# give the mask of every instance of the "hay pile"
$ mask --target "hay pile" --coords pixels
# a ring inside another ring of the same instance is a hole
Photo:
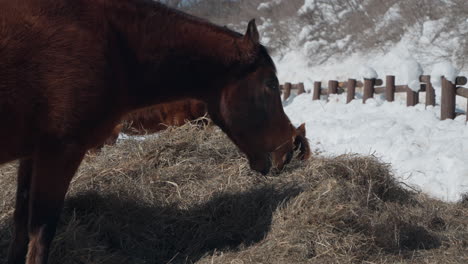
[[[468,201],[452,204],[436,201],[402,188],[394,181],[388,167],[372,157],[344,156],[333,158],[313,158],[304,164],[294,160],[282,173],[263,177],[249,170],[247,161],[221,132],[212,128],[201,130],[188,125],[180,128],[173,128],[144,141],[126,140],[115,146],[107,147],[97,156],[88,156],[73,181],[53,247],[50,263],[140,264],[147,263],[387,263],[468,263]],[[0,166],[0,262],[5,260],[11,229],[15,183],[15,163]]]

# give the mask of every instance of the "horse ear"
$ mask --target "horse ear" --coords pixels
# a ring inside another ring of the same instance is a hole
[[[299,149],[298,159],[301,160],[306,160],[310,158],[311,154],[310,146],[306,137],[301,135],[297,135],[294,143],[295,147],[295,150]]]
[[[304,137],[306,136],[306,132],[305,123],[302,123],[297,129],[297,133],[302,136]]]
[[[248,24],[247,31],[244,37],[244,39],[245,39],[255,44],[258,44],[260,38],[255,21],[255,19],[252,19]]]

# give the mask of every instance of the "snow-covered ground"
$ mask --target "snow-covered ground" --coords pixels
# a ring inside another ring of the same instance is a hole
[[[311,101],[311,94],[305,94],[289,100],[285,105],[286,112],[297,126],[305,121],[311,145],[325,155],[339,155],[347,153],[372,154],[391,164],[395,174],[401,181],[417,188],[433,197],[448,201],[458,201],[463,193],[468,193],[468,128],[465,122],[465,116],[460,116],[455,120],[440,121],[440,106],[426,109],[423,104],[410,108],[406,108],[406,94],[396,94],[396,103],[387,103],[379,97],[365,105],[359,99],[346,106],[345,95],[332,97],[330,101]],[[423,40],[429,36],[409,34],[402,41],[385,52],[377,50],[364,53],[357,52],[346,56],[337,56],[320,65],[311,64],[303,50],[293,48],[285,56],[276,59],[280,82],[304,82],[307,90],[311,90],[314,81],[322,81],[325,87],[328,80],[344,81],[350,78],[362,79],[366,75],[376,75],[370,70],[374,69],[378,76],[385,81],[385,75],[395,75],[397,84],[410,84],[415,90],[420,86],[417,77],[421,74],[432,75],[434,86],[436,90],[436,101],[440,103],[440,75],[450,76],[451,80],[457,75],[466,76],[466,71],[454,69],[449,61],[431,57],[426,50],[424,54],[416,52],[422,49],[416,40],[417,36]],[[464,111],[467,106],[467,99],[457,96],[457,111]],[[422,93],[420,102],[425,101]]]
[[[391,164],[395,174],[402,182],[417,188],[433,197],[448,201],[458,201],[463,193],[468,193],[468,127],[465,122],[465,116],[460,116],[455,120],[440,121],[440,106],[426,108],[423,104],[406,108],[406,94],[397,94],[395,103],[387,103],[379,96],[363,105],[360,99],[346,105],[346,94],[331,97],[329,101],[312,101],[309,93],[289,99],[284,105],[286,112],[295,125],[305,122],[311,147],[320,151],[321,155],[339,155],[347,153],[372,154]],[[316,25],[304,26],[291,42],[288,49],[275,57],[280,82],[304,83],[306,90],[312,90],[314,81],[322,81],[324,88],[329,80],[346,81],[349,77],[360,80],[364,77],[375,76],[384,80],[386,75],[395,75],[397,85],[408,85],[413,89],[419,89],[418,75],[431,75],[432,82],[436,90],[436,102],[440,104],[440,76],[444,75],[453,81],[456,76],[468,76],[468,66],[459,59],[463,57],[464,34],[468,32],[468,20],[457,23],[450,17],[432,20],[428,17],[406,28],[398,41],[385,43],[373,49],[356,49],[352,50],[344,48],[352,36],[348,36],[341,40],[328,41],[323,38],[319,38],[322,28]],[[382,20],[368,34],[376,34],[382,26],[402,25],[402,2],[388,9]],[[327,1],[304,1],[304,6],[298,11],[298,15],[311,9],[321,9],[321,13],[337,16],[334,12],[327,9]],[[457,96],[457,112],[465,112],[468,99]],[[323,47],[335,47],[331,53],[323,54]],[[335,24],[334,19],[324,19],[325,24]],[[420,102],[425,101],[422,93]]]
[[[306,123],[307,134],[312,148],[318,150],[323,155],[340,155],[350,153],[356,153],[366,155],[374,155],[391,164],[396,177],[401,181],[422,191],[433,197],[448,201],[456,201],[460,199],[462,194],[468,192],[468,128],[465,122],[465,116],[460,116],[455,120],[440,121],[440,107],[426,107],[422,104],[408,108],[402,100],[390,104],[379,98],[369,100],[365,105],[358,99],[346,105],[346,94],[332,96],[328,102],[324,100],[312,101],[310,94],[304,94],[294,98],[284,109],[295,125]]]

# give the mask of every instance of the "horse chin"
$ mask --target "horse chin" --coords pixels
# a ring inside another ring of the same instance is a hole
[[[251,169],[256,171],[262,174],[263,175],[267,175],[269,172],[272,166],[272,162],[271,159],[270,154],[264,154],[266,155],[262,155],[262,157],[253,158],[249,158],[249,162]]]

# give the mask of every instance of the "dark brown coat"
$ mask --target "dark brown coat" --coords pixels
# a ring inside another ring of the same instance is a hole
[[[192,99],[187,99],[153,106],[133,112],[125,116],[123,123],[122,132],[132,135],[141,135],[155,133],[164,130],[169,126],[181,126],[188,121],[192,121],[207,116],[207,109],[206,104],[201,101]]]

